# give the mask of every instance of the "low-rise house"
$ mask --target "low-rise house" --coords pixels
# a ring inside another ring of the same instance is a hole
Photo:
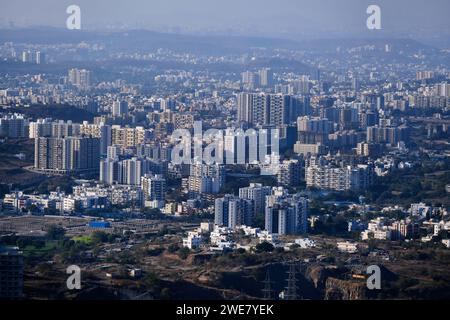
[[[347,241],[343,242],[337,242],[337,247],[339,251],[349,253],[357,253],[358,251],[358,244],[353,242]]]
[[[265,231],[261,231],[258,235],[259,241],[260,243],[265,242],[271,243],[273,245],[277,245],[279,241],[278,234],[269,233],[268,231],[264,230]]]
[[[188,231],[188,236],[185,238],[183,238],[183,247],[186,247],[190,249],[199,249],[202,244],[202,238],[201,234],[195,231],[190,231],[189,233]]]
[[[295,244],[299,245],[301,249],[302,248],[303,249],[315,247],[316,245],[315,241],[308,238],[300,238],[302,239],[297,239],[295,240]]]

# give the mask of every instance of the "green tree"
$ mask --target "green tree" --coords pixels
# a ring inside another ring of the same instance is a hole
[[[175,253],[179,248],[179,246],[175,244],[170,244],[167,249],[168,252],[171,253]]]
[[[51,225],[47,228],[46,233],[46,235],[48,239],[55,240],[59,240],[63,239],[65,234],[65,230],[63,227],[56,225]]]
[[[160,293],[161,300],[162,299],[166,299],[164,300],[170,299],[170,297],[171,293],[169,288],[165,287],[164,289],[163,287]]]
[[[109,238],[108,234],[106,232],[102,231],[94,231],[91,236],[93,243],[97,244],[101,243],[108,242]]]
[[[257,244],[255,248],[257,253],[266,252],[272,252],[274,250],[274,246],[268,242],[266,241],[263,242],[258,244]]]
[[[181,259],[186,260],[190,252],[189,248],[185,247],[178,249],[178,255]]]

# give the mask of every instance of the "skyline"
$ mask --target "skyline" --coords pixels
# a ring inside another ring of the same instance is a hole
[[[120,1],[108,1],[100,0],[93,3],[84,0],[74,1],[62,1],[48,0],[40,1],[38,6],[21,0],[3,4],[3,9],[0,13],[0,27],[34,27],[39,26],[64,27],[67,17],[66,8],[73,4],[80,6],[82,17],[82,29],[89,30],[148,29],[162,32],[208,34],[224,34],[288,38],[292,39],[361,36],[384,35],[410,37],[418,39],[437,36],[445,38],[450,32],[446,19],[450,3],[444,0],[434,0],[425,4],[420,1],[367,1],[347,0],[337,1],[321,0],[313,3],[302,0],[284,0],[274,3],[264,0],[250,0],[243,4],[235,0],[228,1],[226,4],[215,1],[194,0],[182,2],[175,0],[164,1],[156,0],[149,4],[142,0]],[[382,30],[370,30],[366,29],[367,7],[372,4],[380,5],[382,17]]]
[[[37,2],[19,0],[3,4],[0,19],[0,300],[6,300],[107,300],[147,300],[145,308],[179,316],[194,315],[204,318],[269,315],[283,318],[288,305],[277,300],[305,300],[300,304],[289,304],[299,310],[313,300],[450,300],[450,44],[450,25],[447,18],[450,7],[448,0],[421,1],[323,0],[238,1],[194,0],[65,1],[45,0]],[[97,309],[109,310],[109,303]]]

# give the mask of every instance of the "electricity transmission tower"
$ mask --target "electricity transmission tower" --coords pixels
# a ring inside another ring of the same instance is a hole
[[[287,282],[287,285],[284,297],[285,300],[296,300],[298,299],[297,292],[297,284],[295,264],[290,262],[289,267]]]
[[[272,294],[273,294],[272,286],[272,282],[270,279],[270,274],[269,269],[267,269],[266,274],[265,280],[263,281],[264,285],[264,289],[262,290],[264,295],[263,294],[264,299],[272,300],[273,298]]]

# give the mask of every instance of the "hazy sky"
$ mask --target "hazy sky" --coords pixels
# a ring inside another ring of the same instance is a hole
[[[82,27],[103,29],[111,27],[140,28],[189,32],[201,30],[212,30],[245,34],[274,35],[284,35],[288,34],[322,36],[335,32],[346,34],[367,32],[365,26],[367,17],[366,8],[371,4],[378,4],[382,10],[382,26],[385,32],[394,33],[416,32],[420,29],[427,34],[444,33],[449,31],[450,0],[242,0],[79,0],[1,0],[0,23],[4,26],[12,23],[16,26],[31,26],[40,25],[64,27],[67,18],[66,7],[72,4],[80,5],[82,14]]]

